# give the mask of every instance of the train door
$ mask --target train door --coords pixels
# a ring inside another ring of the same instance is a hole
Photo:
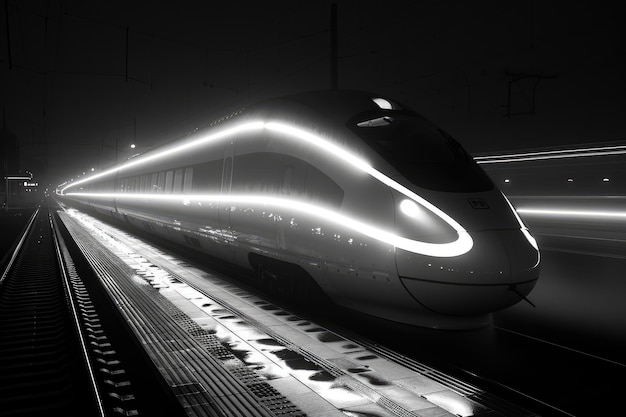
[[[230,214],[232,205],[227,198],[219,202],[218,215],[221,233],[224,240],[225,252],[226,258],[232,261],[233,255],[234,236],[230,220]],[[224,156],[224,160],[222,176],[221,195],[228,197],[231,193],[234,153],[235,145],[234,141],[230,141],[225,147]]]

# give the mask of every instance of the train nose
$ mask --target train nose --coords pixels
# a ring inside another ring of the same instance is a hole
[[[457,257],[431,257],[400,250],[396,253],[398,272],[404,286],[416,301],[424,307],[436,313],[454,315],[480,315],[490,313],[510,306],[522,300],[533,289],[539,274],[539,253],[526,231],[518,229],[512,230],[501,230],[483,231],[470,233],[474,241],[473,248],[465,254]]]

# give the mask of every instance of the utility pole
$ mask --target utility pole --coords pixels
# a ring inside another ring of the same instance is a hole
[[[129,50],[129,26],[127,26],[126,29],[126,37],[125,64],[125,80],[127,84],[128,82],[128,70]]]
[[[11,45],[10,38],[9,17],[9,10],[8,1],[10,0],[5,0],[5,9],[6,35],[7,43],[8,65],[10,71],[12,68],[12,62]]]
[[[5,185],[5,190],[6,194],[5,201],[5,211],[8,211],[9,205],[9,191],[8,168],[8,133],[6,129],[6,111],[3,105],[3,129],[5,134],[4,147],[4,163]]]
[[[337,4],[332,2],[331,7],[331,54],[330,58],[331,70],[331,89],[335,91],[338,87],[338,68],[337,45]]]

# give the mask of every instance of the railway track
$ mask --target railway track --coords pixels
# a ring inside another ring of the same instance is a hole
[[[154,383],[146,384],[153,374],[137,356],[137,350],[116,321],[116,314],[104,300],[82,259],[73,260],[71,242],[65,243],[63,226],[58,224],[54,211],[47,207],[39,207],[33,214],[2,272],[0,283],[0,408],[2,416],[49,415],[82,416],[135,415],[153,415],[158,406],[177,416],[174,406],[165,404],[168,395],[158,395]],[[148,389],[158,398],[148,401]]]

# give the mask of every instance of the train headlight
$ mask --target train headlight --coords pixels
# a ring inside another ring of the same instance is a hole
[[[420,208],[418,204],[411,200],[405,199],[400,204],[400,210],[406,215],[412,218],[417,218],[423,216],[423,209]]]
[[[456,241],[460,236],[457,231],[446,222],[430,210],[412,199],[405,198],[400,200],[397,206],[397,212],[395,220],[395,225],[396,233],[400,236],[411,239],[416,239],[423,242],[428,242],[432,244],[445,244]],[[431,256],[438,256],[439,251],[435,250]]]

